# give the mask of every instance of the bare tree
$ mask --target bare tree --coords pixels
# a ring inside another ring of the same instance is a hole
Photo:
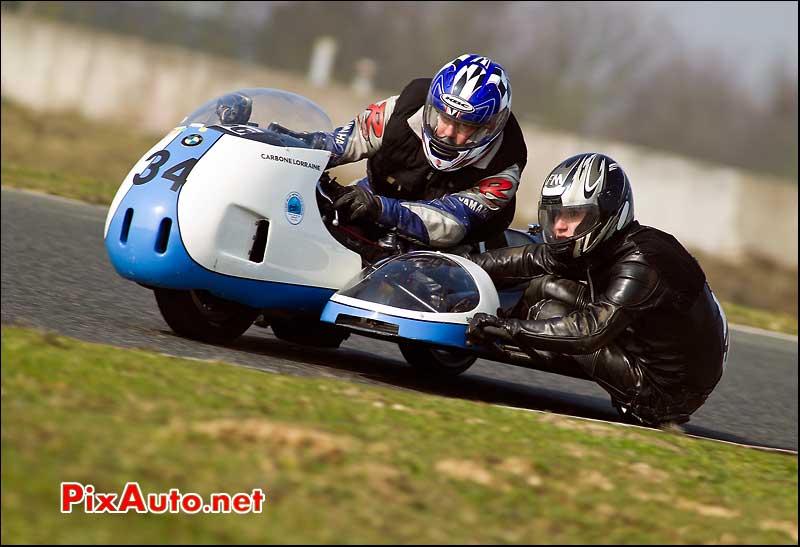
[[[161,41],[305,74],[314,42],[321,35],[333,36],[339,45],[332,78],[342,84],[353,81],[355,61],[369,56],[376,62],[375,87],[397,93],[413,78],[433,75],[445,62],[467,51],[492,56],[508,70],[514,89],[513,102],[516,116],[555,128],[598,138],[610,138],[778,175],[797,178],[797,76],[779,63],[762,84],[772,93],[761,103],[739,85],[738,66],[714,51],[687,50],[656,10],[642,2],[503,2],[466,4],[454,2],[353,2],[331,1],[249,3],[228,1],[193,10],[194,2],[3,2],[3,9],[13,9]]]

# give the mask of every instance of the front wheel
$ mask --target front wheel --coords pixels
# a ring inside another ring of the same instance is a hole
[[[447,377],[453,377],[462,373],[472,366],[478,358],[463,350],[450,350],[438,349],[423,345],[410,342],[399,342],[399,348],[403,356],[410,365],[430,376]]]
[[[249,328],[258,315],[258,310],[244,305],[217,297],[204,290],[178,290],[159,288],[154,288],[155,297],[162,316],[176,334],[197,340],[218,343],[227,343],[237,338]]]

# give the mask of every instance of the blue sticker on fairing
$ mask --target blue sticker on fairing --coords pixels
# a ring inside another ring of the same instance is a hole
[[[213,129],[204,132],[204,138],[191,147],[184,146],[184,140],[197,133],[197,128],[188,127],[174,138],[164,149],[153,154],[151,163],[142,171],[119,205],[110,223],[105,243],[112,264],[121,276],[145,285],[177,289],[205,289],[217,296],[256,308],[287,309],[318,313],[336,290],[332,289],[246,279],[213,272],[202,267],[190,257],[181,240],[177,214],[178,197],[191,169],[224,133]]]
[[[399,317],[370,310],[342,304],[338,302],[329,301],[322,312],[321,321],[334,324],[340,314],[344,314],[357,317],[371,319],[399,326],[397,337],[439,345],[471,349],[466,344],[465,334],[467,325],[418,320],[407,318]]]
[[[292,192],[287,197],[285,207],[285,214],[288,221],[291,225],[296,225],[303,221],[304,213],[304,206],[302,196],[297,192]]]

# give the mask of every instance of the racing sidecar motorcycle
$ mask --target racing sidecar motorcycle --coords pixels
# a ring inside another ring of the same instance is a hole
[[[467,348],[463,335],[470,317],[477,312],[495,313],[500,304],[507,308],[520,293],[519,287],[498,294],[485,272],[464,257],[426,251],[403,253],[397,238],[389,234],[377,240],[338,222],[332,204],[338,184],[324,172],[330,154],[308,138],[312,132],[332,130],[331,120],[319,106],[298,95],[277,89],[253,88],[233,92],[250,98],[248,119],[233,123],[219,112],[227,94],[202,104],[141,157],[124,179],[110,207],[103,232],[110,261],[120,275],[153,290],[161,315],[176,334],[200,340],[223,343],[234,340],[254,324],[272,329],[276,337],[296,343],[335,348],[352,332],[395,341],[410,364],[436,374],[459,374],[481,356],[490,356],[485,348]],[[511,229],[493,247],[524,245],[537,240],[533,234]],[[520,353],[520,364],[531,366],[530,359]]]

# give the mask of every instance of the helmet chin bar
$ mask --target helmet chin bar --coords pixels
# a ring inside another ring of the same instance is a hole
[[[423,151],[430,165],[438,171],[447,172],[456,171],[460,169],[474,164],[481,160],[492,146],[494,141],[488,143],[482,146],[463,151],[445,150],[446,156],[438,153],[441,149],[441,145],[435,146],[430,136],[423,130]],[[456,154],[450,158],[452,154]]]
[[[430,143],[431,154],[438,158],[449,161],[453,161],[459,157],[459,153],[457,151],[451,150],[443,146],[435,140],[431,138]]]

